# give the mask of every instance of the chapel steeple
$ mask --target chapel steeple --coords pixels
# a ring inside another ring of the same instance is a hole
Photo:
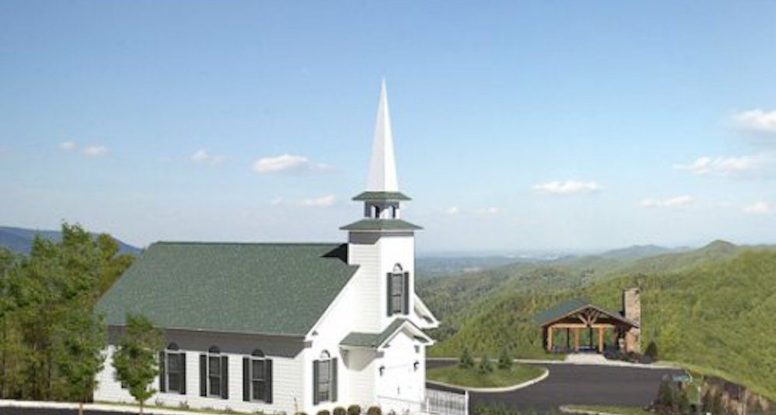
[[[417,226],[400,219],[400,202],[411,199],[399,191],[390,118],[385,81],[383,80],[381,87],[367,183],[366,191],[354,197],[353,201],[364,201],[364,219],[341,228],[353,232],[404,232],[422,229]]]

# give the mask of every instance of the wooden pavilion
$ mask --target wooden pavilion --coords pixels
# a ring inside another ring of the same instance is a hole
[[[623,314],[608,311],[583,299],[573,299],[561,303],[537,315],[534,320],[543,328],[544,346],[548,352],[579,352],[581,348],[580,337],[582,330],[587,330],[589,343],[586,348],[602,353],[606,345],[607,330],[612,337],[614,346],[627,352],[632,351],[638,351],[637,346],[630,341],[625,341],[629,334],[640,329],[639,322],[625,318]],[[565,345],[556,343],[554,338],[556,333],[565,332]]]

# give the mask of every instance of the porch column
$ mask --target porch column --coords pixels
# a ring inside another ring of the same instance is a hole
[[[548,330],[547,345],[547,350],[548,352],[552,352],[553,346],[553,326],[550,326],[546,329]]]
[[[579,352],[579,340],[580,342],[579,328],[575,327],[574,330],[574,350],[575,352]]]
[[[604,349],[604,326],[603,328],[602,326],[598,328],[598,351],[599,353],[603,353]]]

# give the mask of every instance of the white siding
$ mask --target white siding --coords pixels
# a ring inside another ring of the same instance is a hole
[[[228,408],[236,411],[249,412],[263,411],[268,413],[283,412],[292,414],[301,409],[305,389],[302,376],[303,352],[293,358],[269,356],[273,361],[273,403],[243,402],[242,365],[243,354],[221,353],[229,359],[229,400],[200,396],[199,371],[199,357],[202,351],[180,350],[186,353],[186,394],[168,393],[157,393],[146,402],[148,405],[158,404],[175,407],[185,404],[192,408],[209,408],[223,410]],[[126,389],[121,388],[119,382],[115,381],[115,370],[112,365],[112,356],[115,349],[114,346],[108,346],[106,364],[98,376],[98,386],[94,393],[94,400],[108,402],[135,402]],[[157,377],[152,384],[153,388],[158,390],[159,383]]]
[[[378,365],[385,368],[382,376],[378,376],[377,387],[377,397],[382,407],[384,414],[392,410],[399,414],[408,411],[414,413],[420,411],[425,394],[425,347],[401,331],[397,336],[392,339],[385,348],[383,357],[379,360]],[[417,361],[418,365],[417,371],[414,366]]]

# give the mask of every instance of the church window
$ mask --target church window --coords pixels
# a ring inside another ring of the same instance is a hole
[[[388,303],[388,317],[397,314],[408,314],[409,310],[409,273],[404,271],[400,264],[396,264],[392,272],[387,275],[388,287],[387,291]]]
[[[204,397],[219,397],[223,399],[228,399],[228,357],[221,354],[220,349],[215,346],[209,348],[207,354],[200,355],[200,395]]]
[[[261,350],[257,349],[250,356],[243,359],[243,384],[244,388],[243,395],[244,401],[259,401],[267,403],[272,403],[272,360],[267,358]]]
[[[160,392],[177,393],[186,395],[186,357],[185,352],[180,352],[177,343],[170,343],[165,351],[160,353],[160,365],[159,388]]]
[[[323,402],[337,402],[337,359],[331,357],[327,351],[323,351],[321,355],[320,359],[313,362],[313,372],[314,378],[313,393],[314,405]]]

